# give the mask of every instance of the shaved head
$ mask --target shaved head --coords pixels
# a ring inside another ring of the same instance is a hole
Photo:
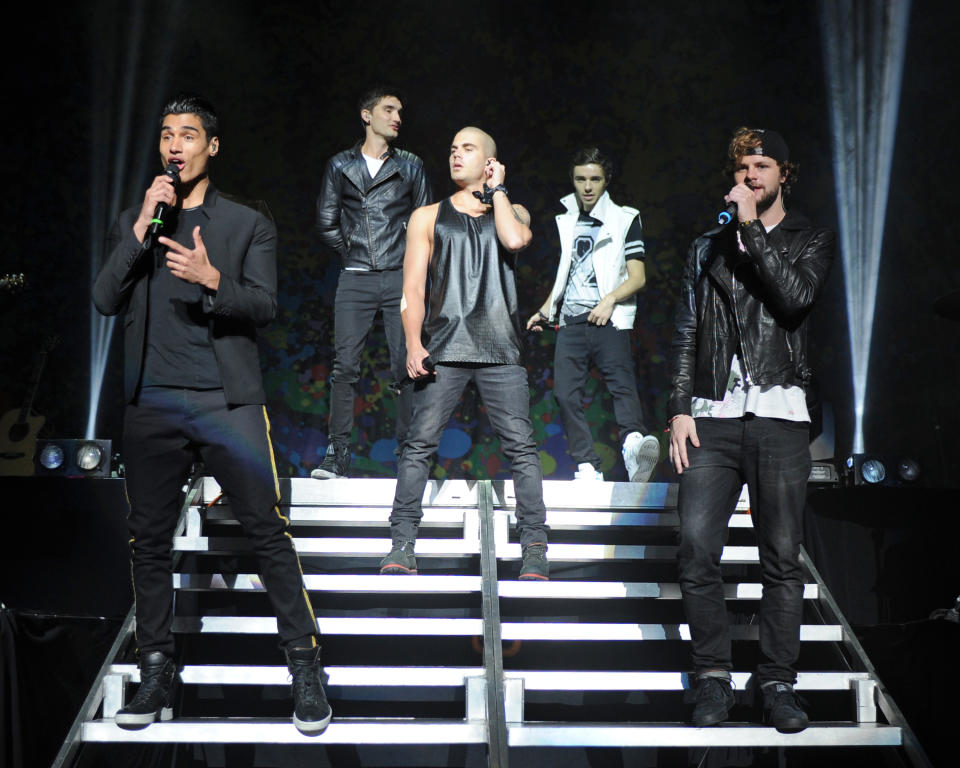
[[[474,135],[474,143],[483,148],[484,153],[486,157],[496,157],[497,150],[494,139],[487,133],[478,127],[468,126],[461,129],[458,133],[458,135],[469,132]]]

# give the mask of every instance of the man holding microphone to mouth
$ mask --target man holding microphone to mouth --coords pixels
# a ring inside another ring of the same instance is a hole
[[[799,554],[806,487],[811,465],[805,388],[811,377],[806,351],[806,319],[825,285],[834,254],[834,232],[813,226],[800,212],[785,209],[784,197],[797,175],[784,138],[772,130],[739,128],[729,142],[727,170],[735,182],[724,199],[735,207],[727,215],[736,220],[713,229],[692,242],[684,272],[675,320],[669,401],[670,459],[679,475],[679,582],[691,635],[696,693],[692,724],[703,727],[725,721],[733,704],[731,640],[720,565],[729,520],[744,484],[748,486],[752,517],[758,539],[763,592],[759,610],[759,664],[753,680],[761,695],[764,721],[782,732],[802,731],[809,721],[793,690],[800,644],[803,586]]]

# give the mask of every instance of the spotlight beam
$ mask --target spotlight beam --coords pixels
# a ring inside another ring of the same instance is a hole
[[[846,299],[853,378],[855,423],[853,451],[862,454],[864,421],[871,341],[883,237],[911,0],[884,0],[880,2],[859,2],[855,0],[821,0],[820,17],[830,111],[841,251],[846,285]]]
[[[103,58],[97,58],[93,77],[90,231],[90,286],[105,255],[106,231],[115,219],[123,203],[134,199],[147,176],[151,157],[142,150],[156,135],[156,123],[152,116],[168,88],[170,63],[173,59],[175,29],[152,27],[149,39],[145,34],[149,2],[131,2],[125,14],[111,13],[95,15],[96,36]],[[102,389],[115,323],[115,317],[105,317],[90,308],[90,386],[85,439],[94,439]],[[181,17],[182,0],[176,0],[161,16],[170,24]],[[134,114],[151,116],[135,125]],[[148,74],[140,70],[145,61],[150,68]],[[132,142],[134,159],[130,160]]]

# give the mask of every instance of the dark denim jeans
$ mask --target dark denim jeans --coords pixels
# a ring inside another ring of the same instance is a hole
[[[521,546],[547,541],[546,515],[542,492],[542,470],[529,416],[529,386],[525,368],[519,365],[439,364],[436,368],[436,378],[417,383],[414,389],[412,416],[405,446],[398,465],[397,483],[391,519],[392,538],[415,540],[422,515],[421,502],[428,477],[431,458],[439,444],[444,430],[465,386],[473,379],[485,406],[490,423],[500,441],[502,450],[511,463],[517,502],[516,513]]]
[[[330,441],[349,443],[353,425],[355,385],[360,379],[361,356],[378,310],[382,311],[385,333],[390,356],[391,388],[401,382],[406,374],[406,359],[405,340],[400,318],[400,303],[402,292],[402,269],[383,271],[363,271],[341,270],[335,300],[335,357],[331,379],[331,392],[328,437]],[[398,397],[396,431],[398,446],[402,447],[408,426],[413,392],[405,386]]]
[[[753,523],[758,539],[763,592],[759,608],[759,644],[761,659],[756,676],[758,683],[775,680],[795,683],[795,663],[800,651],[799,631],[802,613],[803,578],[799,557],[806,486],[811,466],[808,423],[748,416],[738,419],[696,418],[700,449],[688,444],[689,467],[679,477],[680,546],[678,556],[684,607],[691,632],[694,670],[699,673],[711,669],[732,669],[728,614],[724,599],[720,565],[721,551],[727,539],[729,517],[734,510],[743,482],[748,485]]]
[[[583,400],[584,389],[591,366],[596,365],[602,375],[612,398],[621,443],[629,432],[637,431],[647,434],[637,387],[635,370],[630,345],[630,331],[617,329],[611,324],[600,326],[584,323],[562,327],[557,334],[554,363],[554,395],[558,403],[568,442],[568,452],[575,464],[588,462],[599,468],[601,460],[594,447],[594,440],[584,411]]]

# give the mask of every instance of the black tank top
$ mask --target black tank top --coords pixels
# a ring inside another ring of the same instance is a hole
[[[433,251],[429,267],[430,284],[426,319],[423,330],[423,343],[435,362],[506,364],[522,364],[522,346],[515,274],[515,256],[503,249],[497,236],[492,211],[475,218],[456,210],[447,197],[440,202],[435,225]]]

